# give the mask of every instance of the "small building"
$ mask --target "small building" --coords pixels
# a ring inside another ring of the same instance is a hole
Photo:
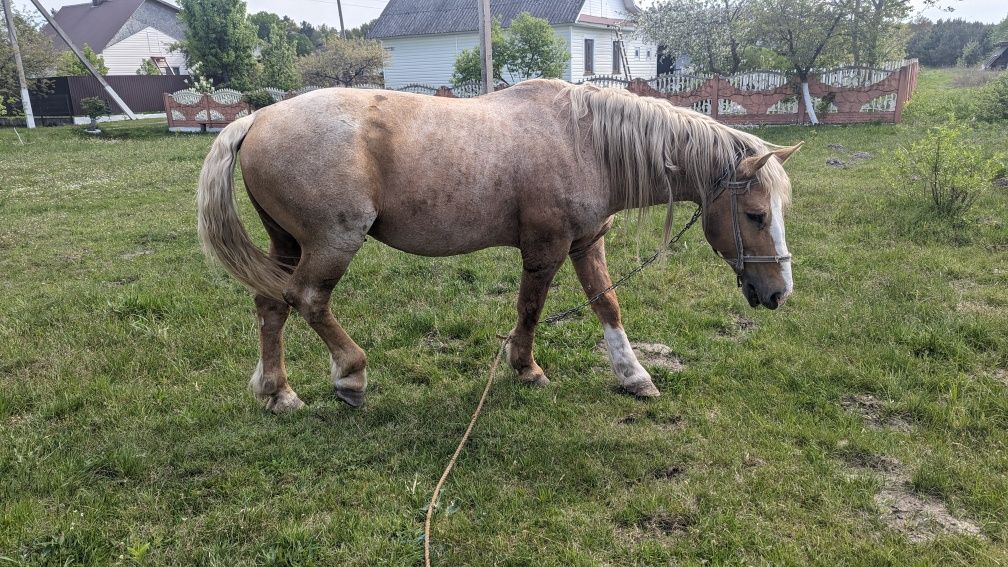
[[[181,52],[171,52],[171,46],[184,38],[185,30],[178,18],[179,7],[166,0],[93,0],[87,3],[64,6],[54,14],[55,20],[80,50],[87,45],[103,58],[109,70],[109,75],[133,75],[145,61],[152,61],[166,74],[187,74],[185,57]],[[47,23],[42,32],[51,37],[57,49],[70,49]]]
[[[990,70],[1004,70],[1008,69],[1008,41],[1003,41],[995,44],[994,48],[983,64],[981,69]]]
[[[567,45],[571,55],[570,62],[562,78],[571,82],[578,82],[596,75],[624,75],[620,59],[620,50],[625,49],[631,77],[649,79],[657,75],[658,47],[636,38],[629,17],[640,10],[633,0],[490,0],[492,18],[499,18],[505,30],[515,17],[524,12],[546,20]],[[397,88],[416,83],[435,87],[449,84],[456,59],[461,50],[478,46],[478,6],[475,0],[391,0],[368,31],[368,38],[379,39],[390,55],[384,69],[385,87]],[[623,45],[618,40],[617,29],[622,29]]]

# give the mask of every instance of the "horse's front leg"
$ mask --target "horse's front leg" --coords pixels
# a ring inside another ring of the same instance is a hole
[[[656,397],[660,395],[649,374],[639,362],[629,342],[621,322],[620,310],[615,290],[610,290],[590,305],[602,324],[609,358],[618,383],[624,389],[630,393],[642,397]],[[612,285],[605,256],[604,237],[599,236],[596,240],[579,245],[577,242],[571,249],[571,258],[577,275],[588,298],[591,299]]]
[[[550,284],[565,259],[570,246],[570,241],[544,241],[544,239],[529,239],[535,241],[535,247],[522,247],[523,273],[517,304],[518,318],[508,346],[509,362],[523,381],[536,386],[546,386],[549,382],[541,367],[535,362],[532,348],[535,329],[540,317]]]

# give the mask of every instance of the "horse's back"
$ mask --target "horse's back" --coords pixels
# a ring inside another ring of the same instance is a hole
[[[534,81],[477,99],[455,99],[379,90],[321,89],[260,110],[242,150],[242,163],[252,195],[270,215],[277,208],[289,223],[322,216],[317,222],[335,222],[351,213],[355,222],[371,219],[370,234],[395,247],[418,254],[441,255],[461,253],[496,245],[517,245],[523,210],[533,205],[540,209],[558,208],[585,171],[575,155],[566,117],[554,101],[563,83]]]

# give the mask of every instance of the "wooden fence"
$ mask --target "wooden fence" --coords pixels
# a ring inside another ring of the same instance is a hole
[[[680,74],[660,76],[649,80],[638,79],[628,80],[618,76],[596,76],[584,81],[601,87],[622,88],[640,96],[663,98],[678,106],[689,107],[724,123],[734,125],[771,125],[804,124],[809,122],[798,81],[782,73],[771,71],[758,71],[725,77],[721,76]],[[915,59],[876,67],[845,67],[820,71],[809,77],[809,91],[815,105],[818,119],[822,124],[842,124],[876,122],[898,123],[903,109],[916,87],[920,67]],[[189,90],[164,95],[164,105],[171,130],[185,130],[218,128],[249,113],[250,109],[237,91],[219,91],[211,95],[202,95]],[[441,97],[470,98],[480,95],[477,85],[455,87],[411,84],[394,90]],[[277,102],[314,89],[307,87],[299,91],[285,92],[275,89],[266,89]],[[361,85],[355,88],[383,88],[377,85]]]

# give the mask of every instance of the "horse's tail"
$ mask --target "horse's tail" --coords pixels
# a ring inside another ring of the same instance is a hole
[[[279,300],[283,300],[282,294],[289,277],[282,264],[265,253],[252,241],[239,216],[233,192],[233,178],[236,155],[256,116],[252,114],[230,124],[216,138],[204,163],[200,177],[197,198],[197,228],[204,252],[207,256],[222,265],[225,270],[253,292]]]

